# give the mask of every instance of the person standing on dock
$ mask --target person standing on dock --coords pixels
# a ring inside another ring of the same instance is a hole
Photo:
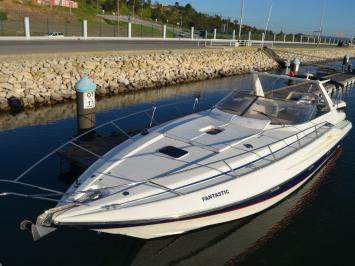
[[[348,55],[347,53],[343,58],[342,68],[342,72],[346,72],[348,70],[349,72],[350,57],[349,53]]]

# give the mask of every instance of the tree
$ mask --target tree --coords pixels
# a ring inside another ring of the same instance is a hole
[[[8,20],[7,19],[7,14],[4,12],[0,11],[0,21]]]
[[[207,14],[196,11],[190,3],[189,3],[182,7],[177,0],[173,6],[165,6],[154,0],[154,9],[151,0],[120,0],[120,8],[121,14],[131,14],[133,6],[135,7],[135,13],[140,14],[142,17],[154,20],[157,19],[161,22],[168,22],[171,24],[176,25],[182,21],[184,26],[189,27],[193,26],[199,30],[207,30],[211,31],[215,28],[220,29],[222,24],[226,24],[226,29],[237,29],[239,21],[235,19],[233,21],[229,18],[224,18],[220,15],[217,14],[212,16]],[[102,4],[102,8],[109,12],[116,11],[116,0],[99,0]],[[263,30],[243,24],[243,32],[247,32],[250,31],[256,34],[260,34],[265,31]],[[83,0],[91,3],[96,7],[96,0]],[[272,34],[272,31],[268,30],[267,34]]]
[[[192,12],[193,10],[193,9],[190,3],[189,3],[185,5],[185,12]]]

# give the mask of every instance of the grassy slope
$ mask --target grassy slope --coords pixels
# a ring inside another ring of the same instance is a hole
[[[86,19],[88,22],[89,31],[90,31],[90,27],[95,29],[97,33],[100,27],[106,28],[107,31],[103,30],[103,35],[108,33],[114,35],[114,25],[118,23],[112,21],[106,20],[96,16],[97,11],[95,7],[87,4],[82,0],[78,0],[79,8],[71,10],[72,14],[70,16],[70,9],[56,6],[51,8],[48,6],[42,6],[34,4],[30,1],[26,0],[0,0],[0,11],[1,16],[11,22],[17,22],[18,27],[22,27],[22,20],[25,15],[30,17],[31,24],[37,26],[32,29],[37,29],[38,35],[41,35],[49,29],[49,31],[67,31],[65,30],[69,25],[69,33],[71,27],[78,28],[82,20]],[[161,30],[147,26],[134,24],[132,26],[132,35],[135,37],[141,36],[150,37],[161,37],[162,35]],[[120,36],[124,36],[127,32],[128,25],[127,22],[120,22]],[[124,4],[119,12],[123,15],[132,15],[131,11]],[[167,33],[167,37],[174,37],[174,34],[168,31]],[[143,10],[143,15],[148,15],[145,10]],[[56,28],[52,25],[61,25]],[[11,31],[7,33],[11,35]],[[45,25],[43,24],[49,24],[50,26]]]

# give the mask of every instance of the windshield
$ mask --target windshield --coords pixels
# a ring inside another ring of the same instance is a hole
[[[217,108],[223,111],[231,112],[234,114],[238,115],[242,115],[247,108],[254,102],[257,97],[253,95],[247,94],[240,92],[237,91],[217,104]]]
[[[264,98],[259,97],[255,103],[248,108],[244,115],[246,117],[258,119],[270,119],[272,124],[296,124],[305,122],[312,119],[315,110],[315,106],[313,105],[302,103],[298,103],[283,101]]]
[[[246,83],[236,90],[220,101],[216,106],[219,110],[240,116],[263,120],[270,120],[272,124],[298,124],[306,122],[329,111],[330,109],[326,101],[318,84],[307,82],[299,82],[296,84],[290,84],[287,78],[280,79],[278,77],[276,81],[271,81],[269,76],[266,83],[269,87],[265,86],[261,80],[254,77],[254,87],[252,82]],[[250,85],[252,89],[247,92],[245,84]]]

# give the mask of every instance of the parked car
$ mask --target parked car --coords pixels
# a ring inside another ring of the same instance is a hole
[[[177,34],[177,37],[184,38],[189,37],[188,33],[184,32],[181,32]]]
[[[46,35],[49,37],[64,37],[64,34],[61,32],[50,32]]]

